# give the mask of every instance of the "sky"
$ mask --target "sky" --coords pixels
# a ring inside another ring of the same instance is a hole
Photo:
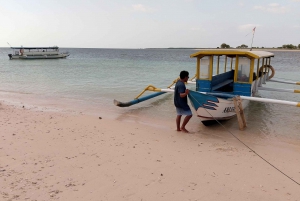
[[[234,47],[244,44],[250,47],[253,35],[253,28],[256,27],[253,42],[253,47],[279,47],[285,44],[291,44],[296,45],[300,44],[300,0],[167,0],[0,0],[0,47],[9,47],[8,42],[12,47],[23,46],[52,46],[82,48],[167,48],[171,47],[202,48],[215,48],[224,43]]]

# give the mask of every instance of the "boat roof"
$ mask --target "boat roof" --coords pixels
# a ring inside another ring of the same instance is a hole
[[[55,46],[51,47],[10,47],[13,49],[59,49],[59,47]]]
[[[237,50],[229,49],[231,50],[223,49],[205,49],[207,50],[202,50],[190,55],[190,58],[201,56],[215,55],[218,56],[225,55],[231,57],[235,57],[236,55],[247,56],[251,58],[260,59],[258,58],[274,57],[274,54],[270,52],[264,51],[257,51],[241,50]]]

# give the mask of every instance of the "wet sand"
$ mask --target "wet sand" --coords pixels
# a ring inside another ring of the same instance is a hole
[[[79,113],[68,113],[53,111],[43,111],[25,107],[6,105],[2,103],[0,107],[0,140],[0,200],[79,200],[172,200],[279,200],[300,200],[300,186],[292,181],[268,164],[233,137],[220,128],[194,128],[192,134],[187,134],[170,129],[155,127],[143,124],[109,119],[86,115]],[[299,143],[274,141],[269,144],[263,143],[254,143],[246,137],[247,132],[237,131],[242,140],[259,154],[296,181],[300,183],[300,147]]]

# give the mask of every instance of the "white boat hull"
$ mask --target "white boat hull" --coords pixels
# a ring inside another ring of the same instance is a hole
[[[197,114],[201,121],[221,120],[227,120],[232,118],[236,116],[235,107],[233,101],[234,100],[228,100],[220,98],[217,99],[219,99],[219,103],[216,103],[217,107],[216,106],[216,110],[210,110],[200,107],[196,110]],[[249,103],[249,100],[242,100],[242,103],[243,109],[247,107]]]
[[[11,60],[14,59],[54,59],[65,58],[69,56],[69,53],[67,52],[59,52],[59,48],[56,46],[52,47],[11,47],[13,50],[13,54],[8,54],[8,55]]]
[[[61,53],[63,54],[51,55],[13,55],[9,58],[12,59],[54,59],[65,58],[69,56],[69,54],[67,54]]]
[[[202,94],[204,93],[190,91],[189,97],[192,105],[196,111],[198,116],[202,122],[208,121],[221,120],[227,120],[232,118],[236,116],[235,108],[234,103],[232,98],[220,98],[212,95]],[[243,108],[247,107],[249,103],[249,100],[242,100],[242,104]]]

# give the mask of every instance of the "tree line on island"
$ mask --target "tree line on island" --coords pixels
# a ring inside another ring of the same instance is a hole
[[[284,45],[280,46],[282,47],[278,47],[275,49],[300,49],[300,44],[297,45],[299,46],[296,46],[292,44],[286,44]],[[222,49],[229,48],[234,48],[229,45],[225,43],[222,43],[220,46],[220,48],[224,48]],[[243,44],[242,45],[235,47],[238,48],[250,48],[247,45]],[[258,48],[266,48],[264,47],[252,47],[253,49]],[[274,49],[276,48],[274,47],[273,47]]]

